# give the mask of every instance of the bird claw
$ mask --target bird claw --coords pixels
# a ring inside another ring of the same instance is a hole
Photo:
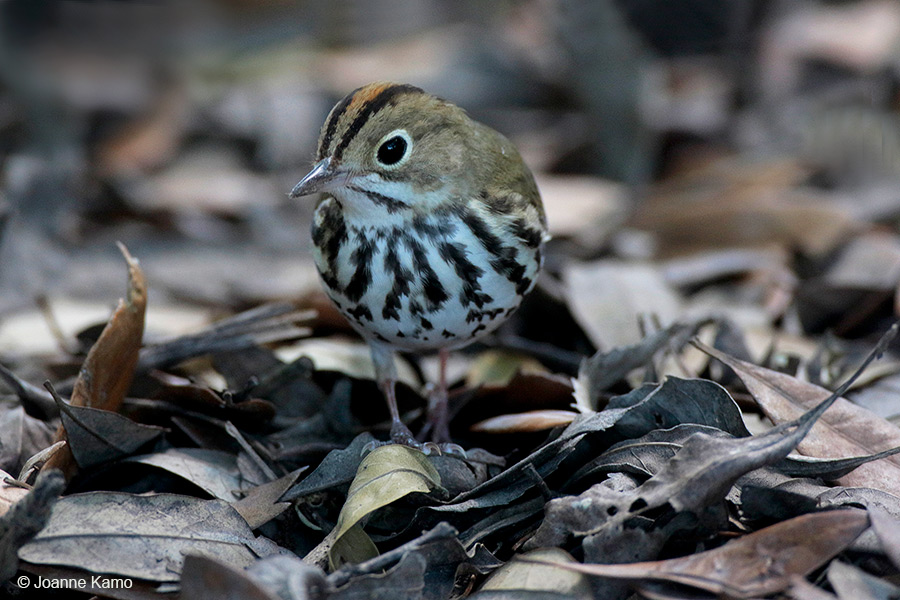
[[[442,454],[441,449],[439,445],[433,442],[424,442],[426,443],[421,443],[419,449],[426,455],[430,455],[433,453],[439,456]]]
[[[389,444],[391,442],[385,442],[377,440],[373,440],[363,446],[360,452],[360,456],[364,456],[379,447]]]
[[[451,456],[455,456],[463,459],[467,458],[467,453],[460,445],[453,443],[418,442],[409,431],[396,430],[391,432],[391,439],[387,441],[374,440],[366,444],[362,449],[360,455],[363,456],[379,447],[391,444],[400,444],[420,451],[427,456],[433,454],[439,456],[444,455]]]
[[[442,454],[449,456],[454,456],[463,459],[467,459],[467,454],[464,448],[460,445],[453,443],[448,442],[440,444],[439,445]]]
[[[374,440],[364,445],[359,456],[364,456],[369,453],[380,447],[395,444],[402,445],[419,451],[427,456],[432,454],[441,455],[442,451],[441,447],[433,442],[427,442],[423,443],[419,442],[413,438],[398,440],[393,439],[385,441]]]

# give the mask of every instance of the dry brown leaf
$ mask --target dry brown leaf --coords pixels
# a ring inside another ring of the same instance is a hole
[[[598,247],[601,241],[622,224],[626,218],[629,205],[627,198],[627,190],[621,184],[593,177],[559,176],[543,174],[536,178],[546,213],[551,235],[555,237],[574,237],[586,247]]]
[[[748,165],[726,160],[661,185],[657,188],[650,201],[640,207],[629,225],[656,233],[660,256],[670,256],[714,248],[783,245],[790,249],[798,246],[811,254],[820,254],[832,249],[858,226],[847,209],[811,192],[797,193],[796,186],[803,176],[803,170],[795,163],[787,161]]]
[[[126,299],[120,301],[116,310],[108,322],[97,341],[91,348],[81,368],[72,392],[70,404],[74,406],[83,406],[114,412],[118,412],[130,386],[142,341],[146,306],[147,290],[145,278],[137,260],[132,257],[124,245],[118,244],[128,265],[128,286]],[[69,446],[64,446],[45,463],[44,469],[58,468],[70,479],[77,467]],[[66,430],[61,425],[57,432],[55,441],[66,440]]]
[[[870,411],[839,397],[834,404],[819,420],[798,446],[797,450],[804,455],[821,458],[845,458],[870,454],[900,446],[900,428]],[[813,384],[801,381],[791,376],[736,359],[713,348],[700,344],[701,349],[735,370],[766,415],[777,424],[792,421],[830,396],[831,392]],[[896,455],[862,465],[837,481],[846,486],[870,487],[900,496],[900,458]]]
[[[117,412],[130,385],[142,340],[147,296],[146,280],[137,260],[132,257],[124,245],[118,244],[128,264],[128,283],[127,296],[119,304],[97,341],[92,347],[84,363],[74,386],[70,403],[75,406],[84,406]]]
[[[541,431],[570,424],[578,414],[572,411],[562,410],[536,410],[522,413],[503,415],[486,419],[474,424],[469,429],[474,432],[489,433],[509,433]]]
[[[820,255],[833,248],[855,229],[855,224],[847,212],[822,200],[813,198],[795,198],[780,200],[770,197],[759,197],[745,203],[722,203],[718,201],[700,203],[663,214],[647,215],[635,225],[645,227],[658,234],[663,253],[711,247],[717,248],[733,246],[757,246],[777,242],[789,247],[798,245],[812,255]]]
[[[679,317],[682,307],[681,298],[666,282],[660,270],[646,263],[611,260],[601,260],[588,263],[570,263],[565,269],[563,275],[567,288],[566,300],[573,315],[596,346],[601,349],[608,349],[636,344],[642,339],[643,335],[639,325],[640,319],[652,314],[658,317],[663,326],[670,324]]]
[[[764,43],[762,60],[764,84],[774,93],[784,94],[791,91],[799,81],[804,62],[811,58],[829,61],[855,69],[870,72],[888,66],[895,57],[897,44],[900,39],[900,6],[893,0],[869,0],[840,6],[804,5],[803,9],[794,11],[773,27]]]
[[[402,37],[399,41],[377,45],[353,46],[327,52],[317,57],[317,72],[336,96],[342,96],[348,91],[372,81],[372,73],[378,73],[380,79],[399,81],[419,81],[432,79],[447,69],[448,62],[466,42],[466,29],[450,28],[430,30],[424,35]]]
[[[734,598],[754,598],[777,593],[790,586],[794,575],[806,575],[826,562],[853,542],[869,526],[866,511],[851,509],[807,514],[774,525],[729,542],[719,548],[676,559],[626,564],[562,564],[561,567],[596,576],[642,581],[665,581],[689,586]]]
[[[895,234],[889,234],[885,232],[872,232],[854,238],[842,249],[838,258],[825,276],[827,282],[830,286],[868,289],[875,290],[893,290],[900,282],[900,241]]]
[[[257,529],[286,510],[291,506],[289,502],[278,502],[279,498],[295,483],[297,478],[308,468],[304,466],[276,480],[244,490],[246,496],[232,505],[247,522],[252,529]]]
[[[136,176],[160,166],[172,159],[177,150],[185,131],[187,105],[183,94],[178,90],[173,88],[162,93],[151,113],[131,123],[115,136],[103,141],[97,150],[95,162],[100,175],[106,177]]]
[[[773,246],[757,248],[733,248],[715,249],[694,255],[673,258],[659,265],[665,280],[672,285],[681,287],[695,286],[726,277],[731,277],[752,273],[769,274],[774,277],[779,276],[787,276],[788,253],[782,248]]]
[[[180,155],[177,161],[164,170],[139,180],[127,188],[128,201],[146,211],[163,211],[193,213],[211,213],[236,217],[245,215],[251,206],[256,207],[263,205],[274,206],[280,197],[278,191],[267,178],[254,173],[240,163],[240,156],[226,148],[202,147]],[[256,199],[252,205],[247,202],[248,197]]]

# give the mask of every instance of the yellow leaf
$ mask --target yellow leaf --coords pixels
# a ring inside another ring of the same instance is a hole
[[[358,544],[370,544],[369,552],[374,550],[374,545],[359,527],[354,531],[359,522],[373,512],[413,492],[426,493],[440,485],[440,476],[424,454],[417,450],[399,444],[391,444],[374,449],[362,462],[350,487],[346,502],[342,508],[333,533],[334,541],[328,553],[330,566],[334,568],[340,565],[338,558],[367,554]]]
[[[357,564],[379,555],[378,550],[374,543],[359,524],[355,524],[344,532],[341,536],[332,543],[328,553],[329,569],[333,571],[345,564]]]
[[[480,385],[506,386],[518,372],[547,372],[540,363],[532,358],[510,352],[495,350],[490,350],[481,353],[473,363],[466,377],[466,386],[471,387],[476,387]]]

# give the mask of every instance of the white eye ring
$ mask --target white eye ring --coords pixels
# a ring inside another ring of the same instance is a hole
[[[396,169],[406,163],[412,153],[413,143],[411,136],[403,129],[397,129],[386,135],[379,141],[376,147],[374,158],[375,162],[381,167],[388,170]],[[394,162],[386,162],[382,159],[386,158],[383,148],[387,142],[398,137],[402,139],[405,147],[403,155]]]

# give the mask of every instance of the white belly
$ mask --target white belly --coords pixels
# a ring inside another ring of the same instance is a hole
[[[535,249],[517,246],[516,262],[524,262],[525,268],[512,277],[491,265],[496,259],[465,225],[448,218],[419,225],[431,229],[417,230],[412,221],[403,227],[391,226],[382,228],[348,225],[344,243],[330,247],[324,242],[315,244],[314,257],[327,293],[356,330],[365,338],[384,342],[402,350],[428,350],[461,347],[494,330],[518,307],[524,295],[532,288],[539,269],[539,252]],[[320,204],[313,236],[317,240],[316,228],[322,221]]]

